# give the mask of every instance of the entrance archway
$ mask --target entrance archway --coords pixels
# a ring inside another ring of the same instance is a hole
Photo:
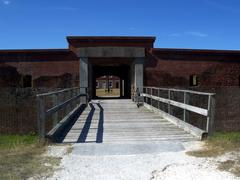
[[[117,36],[111,37],[102,36],[98,37],[92,37],[72,36],[67,38],[69,45],[70,50],[76,54],[80,61],[79,66],[80,66],[79,79],[80,92],[84,93],[86,88],[88,89],[89,99],[96,97],[96,84],[95,82],[97,77],[105,75],[115,75],[120,77],[122,90],[121,91],[121,98],[131,98],[131,88],[132,92],[137,89],[141,92],[144,84],[143,80],[144,72],[144,62],[147,57],[146,51],[147,52],[152,48],[156,37],[121,37]]]

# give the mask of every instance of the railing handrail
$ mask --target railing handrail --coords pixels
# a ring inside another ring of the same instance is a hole
[[[45,136],[45,128],[46,118],[54,114],[55,114],[56,116],[53,123],[53,126],[56,126],[58,124],[57,119],[57,115],[54,113],[58,113],[58,111],[66,107],[74,101],[83,96],[86,96],[86,100],[85,102],[87,105],[88,101],[88,92],[87,88],[81,87],[75,87],[73,88],[69,88],[57,91],[50,92],[46,93],[38,94],[36,96],[37,100],[38,112],[38,128],[40,140],[43,140],[44,142]],[[53,104],[49,109],[45,109],[45,103],[46,97],[50,97],[52,99],[53,103]],[[65,98],[63,102],[60,102],[58,97],[62,95],[59,93],[65,94],[63,93],[68,93],[70,92],[71,93],[70,97],[66,100]],[[84,91],[81,91],[81,89],[84,89]],[[80,105],[81,104],[77,105],[80,106]],[[83,102],[78,102],[81,103]]]
[[[56,112],[62,109],[72,102],[73,101],[80,97],[81,96],[86,96],[86,94],[83,94],[79,93],[79,94],[67,100],[62,103],[51,108],[45,111],[46,116],[50,116]]]
[[[192,94],[204,95],[209,96],[209,95],[212,96],[216,94],[217,93],[210,93],[198,91],[188,90],[181,89],[169,88],[162,88],[147,86],[142,87],[145,88],[150,88],[160,90],[172,91],[179,92],[184,92]]]
[[[202,108],[195,106],[189,105],[184,103],[172,100],[171,100],[164,98],[158,97],[153,95],[145,94],[147,93],[143,93],[141,94],[145,97],[151,98],[155,100],[159,101],[163,103],[169,104],[173,106],[178,107],[182,109],[190,111],[204,116],[207,117],[209,113],[207,108],[205,109],[206,108]]]
[[[35,96],[39,97],[52,95],[62,93],[64,92],[73,90],[78,89],[86,89],[86,87],[75,87],[71,88],[66,88],[61,90],[44,93],[38,94]]]
[[[215,109],[215,93],[198,92],[198,91],[187,90],[168,88],[160,88],[147,86],[140,88],[143,90],[140,94],[140,96],[145,97],[143,101],[145,104],[145,98],[149,98],[149,103],[146,103],[153,107],[153,100],[157,101],[158,105],[157,109],[169,115],[173,116],[172,112],[171,111],[171,106],[174,106],[183,109],[183,120],[186,124],[187,120],[188,114],[187,110],[188,111],[202,115],[206,117],[207,119],[206,130],[202,130],[198,129],[202,132],[206,132],[211,134],[213,132],[213,128]],[[190,105],[189,102],[190,96],[191,94],[195,94],[200,95],[207,96],[208,100],[207,108],[203,108],[199,106]],[[185,102],[173,100],[171,96],[172,92],[179,92],[183,93],[183,101]],[[160,102],[168,105],[168,109],[167,112],[161,110],[159,106]],[[161,97],[159,93],[163,90],[168,92],[168,97]],[[153,93],[153,90],[156,90],[157,94]],[[180,121],[181,119],[176,118]]]

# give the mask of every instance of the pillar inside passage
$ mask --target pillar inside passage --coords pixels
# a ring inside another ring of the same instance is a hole
[[[85,93],[85,88],[88,88],[89,86],[89,65],[88,58],[80,58],[80,73],[79,71],[80,79],[79,77],[80,83],[79,83],[80,85],[80,93]],[[81,103],[82,102],[86,103],[85,100],[86,102],[86,98],[85,97],[81,97],[80,101],[81,99]]]
[[[134,82],[135,90],[137,87],[140,91],[141,93],[143,90],[143,86],[144,70],[144,59],[146,58],[136,58],[134,62]]]

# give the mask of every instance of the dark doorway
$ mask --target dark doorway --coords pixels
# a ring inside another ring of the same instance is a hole
[[[92,67],[92,97],[95,98],[130,98],[131,96],[131,87],[130,70],[130,66],[126,65],[114,66],[97,66],[97,65]],[[100,86],[105,86],[104,91],[108,91],[105,93],[107,93],[113,89],[112,87],[114,87],[119,90],[119,95],[114,97],[115,96],[100,96],[97,92]],[[97,80],[102,79],[106,80],[105,84],[101,85],[100,84]],[[109,80],[114,79],[113,77],[116,77],[116,82],[114,82],[115,84]]]

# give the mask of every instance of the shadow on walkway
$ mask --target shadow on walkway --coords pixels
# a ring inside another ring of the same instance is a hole
[[[104,126],[104,110],[102,106],[101,107],[100,103],[97,104],[100,110],[99,117],[98,129],[97,133],[96,142],[98,143],[102,143],[103,141]]]
[[[85,143],[86,141],[87,136],[90,128],[93,117],[95,110],[95,108],[90,102],[89,105],[91,109],[86,120],[80,135],[77,141],[77,143]]]
[[[78,119],[78,117],[82,114],[86,107],[86,105],[82,105],[77,111],[74,115],[73,117],[72,115],[72,120],[66,125],[62,131],[57,134],[54,138],[54,142],[59,143],[63,143],[63,141],[68,133],[72,128],[75,123]]]
[[[89,103],[89,105],[91,109],[86,120],[80,135],[77,141],[77,143],[90,143],[90,142],[86,141],[86,140],[88,136],[89,131],[91,127],[92,122],[94,114],[96,111],[96,110],[93,104]],[[99,115],[97,131],[96,136],[96,141],[91,141],[92,144],[93,143],[101,143],[103,142],[104,124],[104,110],[100,103],[97,103],[97,105],[99,109]]]
[[[77,143],[101,143],[103,142],[104,124],[104,110],[100,103],[94,104],[94,105],[91,103],[89,103],[90,110],[86,118],[81,119],[81,123],[82,121],[84,123],[82,129],[77,129],[80,131],[76,132],[75,130],[75,134],[77,135],[77,141],[74,142]],[[73,126],[85,110],[87,106],[83,106],[85,107],[80,108],[76,114],[72,118],[71,122],[62,130],[59,137],[58,137],[56,142],[61,143],[62,143],[69,132],[71,133],[71,130]],[[92,127],[92,130],[96,130],[96,134],[89,134],[89,133]],[[96,128],[95,129],[93,128],[94,124],[93,125],[94,122],[98,123]],[[95,115],[98,111],[99,112],[99,116],[98,117],[94,117],[94,113]],[[89,138],[92,140],[88,140],[88,136],[92,136]],[[97,118],[98,119],[93,119],[93,118]]]

